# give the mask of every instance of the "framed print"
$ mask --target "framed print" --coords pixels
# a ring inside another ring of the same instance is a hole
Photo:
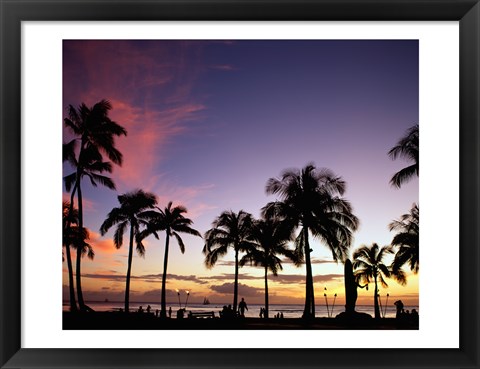
[[[2,2],[1,187],[1,366],[7,368],[32,367],[317,367],[478,368],[478,231],[479,5],[477,1],[303,2],[128,2]],[[62,219],[59,214],[60,196],[63,203]]]

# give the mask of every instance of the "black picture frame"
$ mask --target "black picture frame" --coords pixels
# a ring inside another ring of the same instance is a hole
[[[480,105],[480,6],[477,0],[330,0],[326,1],[262,0],[182,0],[170,1],[152,0],[126,1],[90,0],[59,1],[53,0],[0,0],[1,31],[0,148],[0,274],[1,281],[0,326],[0,364],[2,368],[198,368],[378,368],[479,368],[478,348],[479,344],[479,241],[479,152],[480,142],[479,127]],[[74,21],[78,20],[105,21],[192,20],[322,20],[339,21],[343,20],[394,21],[398,20],[423,21],[459,21],[460,27],[460,251],[460,349],[192,349],[21,349],[21,187],[21,21]]]

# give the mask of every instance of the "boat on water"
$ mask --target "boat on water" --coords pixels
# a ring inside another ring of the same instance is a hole
[[[205,297],[203,303],[203,305],[209,305],[210,303],[208,299],[208,298]]]

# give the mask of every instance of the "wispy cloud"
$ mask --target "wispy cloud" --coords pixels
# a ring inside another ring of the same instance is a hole
[[[284,284],[305,283],[305,275],[299,274],[280,274],[277,276],[269,275],[269,280],[277,283]],[[314,282],[323,283],[338,280],[343,280],[344,277],[343,274],[326,274],[324,275],[315,275],[313,278]],[[235,274],[229,274],[226,273],[217,275],[209,276],[205,276],[197,277],[201,280],[208,281],[208,280],[213,281],[234,280]],[[265,276],[256,276],[248,274],[241,274],[240,279],[243,280],[263,280]]]
[[[233,71],[237,69],[232,65],[226,64],[222,64],[220,65],[211,65],[210,68],[212,69],[224,71]]]
[[[111,117],[128,130],[128,136],[117,140],[117,146],[124,155],[123,168],[114,168],[114,176],[120,191],[143,186],[145,179],[157,170],[157,166],[164,159],[165,151],[172,138],[189,130],[193,122],[197,121],[206,107],[197,97],[193,97],[192,93],[198,74],[203,70],[198,62],[200,43],[192,45],[180,42],[173,43],[144,41],[140,42],[123,41],[81,40],[64,41],[64,103],[65,107],[69,104],[76,106],[83,102],[90,106],[102,99],[109,99],[112,103]]]
[[[89,273],[81,275],[84,278],[100,279],[110,281],[125,281],[126,277],[125,275],[114,273]],[[188,281],[193,282],[199,284],[204,284],[208,283],[208,282],[198,278],[194,275],[187,275],[167,274],[167,280],[175,280]],[[154,283],[158,283],[162,281],[162,274],[147,274],[143,275],[131,275],[131,279],[145,282]]]
[[[224,273],[219,275],[207,276],[199,277],[199,279],[204,280],[218,280],[216,281],[225,280],[232,280],[236,277],[235,276],[234,274],[228,274]],[[247,274],[243,274],[239,277],[244,280],[254,280],[263,279],[263,277],[254,276]]]

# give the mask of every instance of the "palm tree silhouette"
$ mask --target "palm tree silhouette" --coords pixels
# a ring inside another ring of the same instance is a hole
[[[237,312],[238,291],[239,253],[248,251],[255,247],[254,241],[252,235],[253,220],[251,214],[241,210],[237,213],[230,211],[225,211],[218,216],[212,224],[212,228],[205,233],[205,245],[202,251],[206,256],[205,260],[205,264],[208,268],[212,268],[216,263],[218,258],[227,254],[229,248],[233,248],[235,255],[235,269],[234,290],[233,311]]]
[[[362,283],[369,284],[373,280],[375,285],[374,292],[374,311],[376,320],[381,318],[378,299],[378,281],[385,288],[389,287],[384,278],[389,278],[393,277],[399,284],[404,285],[406,284],[406,280],[404,272],[400,270],[393,271],[386,266],[383,262],[384,257],[388,254],[392,254],[393,250],[391,246],[384,246],[380,248],[375,242],[370,247],[365,245],[362,246],[353,253],[353,267],[355,271],[354,273],[357,283]]]
[[[282,200],[266,204],[265,215],[276,213],[289,220],[292,227],[301,227],[301,230],[295,240],[296,252],[300,259],[305,259],[306,271],[306,293],[303,317],[308,319],[315,318],[315,308],[313,278],[310,254],[312,250],[309,244],[309,233],[324,242],[329,248],[335,261],[343,261],[352,241],[352,232],[356,230],[359,222],[356,216],[352,214],[352,208],[349,202],[341,197],[345,191],[346,184],[340,177],[336,177],[328,168],[317,169],[313,164],[309,164],[300,170],[296,169],[285,170],[279,178],[269,178],[266,187],[267,194],[279,194]]]
[[[394,230],[399,231],[394,237],[391,243],[394,246],[399,246],[392,264],[392,270],[399,270],[404,264],[408,263],[411,271],[418,274],[419,266],[419,209],[418,204],[414,203],[409,213],[401,216],[399,220],[392,221],[389,226],[390,231]]]
[[[398,188],[403,184],[410,180],[414,175],[419,176],[419,126],[417,124],[407,130],[406,135],[399,140],[396,145],[388,153],[392,160],[402,157],[414,163],[402,169],[391,178],[390,183],[394,186]]]
[[[90,260],[94,259],[95,254],[91,245],[87,241],[90,237],[88,229],[84,227],[80,228],[73,218],[78,214],[75,208],[71,216],[70,215],[70,206],[68,202],[64,202],[64,218],[63,220],[64,224],[68,222],[70,226],[64,227],[63,238],[63,245],[66,250],[68,271],[69,275],[69,287],[70,311],[76,312],[77,308],[75,298],[75,294],[73,284],[73,271],[71,259],[70,248],[71,246],[77,250],[77,258],[82,258],[86,255]],[[83,307],[87,310],[93,310],[87,306]]]
[[[72,239],[72,232],[71,230],[72,226],[76,226],[78,223],[78,211],[75,209],[72,210],[69,201],[63,201],[62,224],[63,222],[63,247],[65,247],[65,251],[67,260],[67,264],[69,280],[69,295],[70,311],[77,312],[77,307],[74,288],[74,283],[72,261],[71,257],[70,246],[73,246]]]
[[[83,224],[83,213],[81,183],[81,179],[85,176],[89,178],[92,185],[96,188],[99,183],[108,188],[114,190],[116,186],[109,177],[99,174],[105,172],[110,173],[112,170],[112,165],[108,162],[101,161],[102,157],[98,150],[93,146],[86,147],[77,161],[74,152],[75,148],[74,141],[72,141],[68,144],[63,146],[64,152],[64,160],[68,161],[76,170],[72,173],[64,177],[65,188],[69,193],[71,190],[70,205],[70,210],[73,211],[75,193],[77,193],[79,207],[77,213],[78,227],[82,228]],[[90,309],[85,305],[81,285],[81,249],[77,250],[76,267],[76,276],[78,300],[81,312]],[[66,227],[69,227],[69,222],[67,222]]]
[[[128,134],[125,129],[109,118],[108,114],[112,107],[108,100],[102,100],[89,109],[83,102],[77,109],[70,104],[68,111],[69,117],[64,119],[65,126],[73,132],[76,137],[64,146],[64,161],[68,160],[76,170],[74,176],[67,176],[65,183],[70,182],[70,186],[74,183],[70,202],[73,209],[73,199],[76,191],[78,200],[78,226],[83,229],[83,205],[81,187],[81,180],[85,173],[86,167],[90,166],[90,175],[88,175],[94,186],[98,183],[114,189],[113,182],[108,178],[97,174],[105,171],[111,173],[111,164],[102,161],[101,153],[105,153],[114,164],[122,165],[122,155],[115,147],[114,137]],[[76,276],[78,301],[81,312],[89,309],[84,302],[81,284],[80,255],[77,251],[77,265]],[[75,159],[75,149],[79,141],[78,159]]]
[[[282,261],[277,255],[282,255],[287,257],[295,263],[299,261],[293,251],[287,248],[288,242],[292,240],[293,233],[291,227],[287,227],[277,218],[273,217],[271,218],[256,220],[252,229],[253,238],[255,241],[255,248],[249,249],[239,262],[240,266],[250,263],[250,265],[260,266],[264,268],[265,298],[265,318],[269,318],[268,270],[276,277],[279,270],[283,270]]]
[[[101,236],[105,235],[112,226],[117,225],[114,235],[114,246],[118,249],[123,245],[123,235],[129,225],[130,227],[130,233],[128,259],[126,279],[125,300],[125,312],[129,313],[129,301],[130,281],[134,239],[140,234],[140,226],[146,227],[151,219],[156,215],[152,210],[157,202],[155,195],[151,193],[145,192],[142,190],[138,189],[131,192],[117,196],[121,207],[116,207],[111,210],[100,228]],[[136,241],[136,250],[140,256],[144,256],[145,250],[143,243]]]
[[[166,231],[166,236],[163,273],[162,280],[161,305],[161,310],[160,317],[166,318],[167,314],[166,305],[166,284],[170,237],[175,237],[182,253],[182,255],[185,251],[185,245],[179,233],[184,233],[201,237],[201,234],[196,230],[190,227],[194,223],[191,219],[184,217],[183,213],[187,213],[187,209],[182,206],[176,206],[172,208],[172,202],[169,202],[167,206],[163,210],[159,209],[155,216],[150,220],[145,230],[140,233],[138,237],[139,242],[152,233],[158,239],[158,231]]]

